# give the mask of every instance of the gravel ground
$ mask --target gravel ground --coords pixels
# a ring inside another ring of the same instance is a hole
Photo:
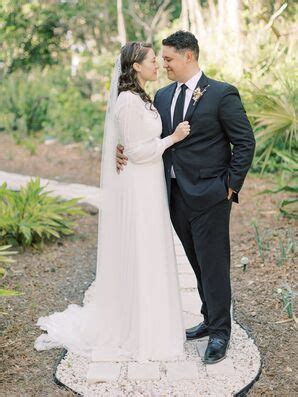
[[[190,365],[196,371],[197,379],[188,379],[174,380],[167,376],[167,362],[155,362],[159,368],[159,379],[153,380],[134,380],[128,378],[128,363],[122,363],[119,380],[87,385],[86,376],[89,364],[89,360],[72,353],[67,353],[58,366],[56,373],[57,378],[63,384],[82,395],[90,397],[104,396],[127,397],[169,397],[213,396],[230,397],[247,387],[258,375],[260,371],[260,354],[252,338],[237,324],[233,321],[231,338],[226,360],[214,366],[204,366],[201,357],[207,341],[187,341],[185,345],[186,359],[174,362],[169,365]],[[91,300],[95,285],[91,285],[84,298],[84,304]],[[194,323],[198,323],[200,315],[192,316],[196,318]],[[189,312],[184,312],[184,317],[189,317]]]

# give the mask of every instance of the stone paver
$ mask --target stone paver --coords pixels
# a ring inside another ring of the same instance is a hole
[[[179,277],[180,288],[185,289],[193,289],[197,287],[197,283],[196,278],[193,274],[180,274]]]
[[[188,263],[184,263],[186,264],[179,264],[178,267],[178,273],[181,274],[189,274],[193,275],[194,273],[191,267]]]
[[[176,233],[175,234],[175,230],[173,233],[174,239],[173,238],[174,242],[175,245],[180,245],[181,243],[181,242]]]
[[[206,365],[207,374],[210,376],[222,375],[227,376],[231,376],[235,375],[235,370],[232,359],[231,359],[227,357],[222,361],[219,362],[215,364]]]
[[[201,303],[197,290],[193,291],[182,291],[181,294],[182,306],[185,311],[198,315],[200,315]]]
[[[196,341],[196,347],[199,354],[202,359],[204,358],[204,356],[208,343],[209,338],[208,336],[206,337]]]
[[[190,265],[187,258],[186,257],[186,256],[179,255],[181,256],[177,256],[176,259],[178,265],[187,265],[191,266]]]
[[[46,179],[44,178],[40,178],[41,186],[49,185],[44,189],[47,191],[53,191],[50,195],[59,195],[66,199],[70,199],[79,197],[83,198],[78,202],[83,202],[91,204],[95,207],[100,208],[101,200],[101,196],[100,189],[93,186],[89,186],[81,184],[69,183],[63,183],[53,180]],[[25,186],[33,177],[0,171],[0,186],[3,182],[7,182],[8,189],[15,190],[19,190],[21,186]]]
[[[186,329],[189,328],[193,327],[199,323],[203,321],[203,317],[202,315],[198,315],[194,314],[184,311],[183,312],[183,316],[184,326]]]
[[[87,373],[87,383],[89,384],[93,384],[99,382],[117,381],[119,377],[121,368],[121,364],[120,363],[98,362],[93,362],[89,364],[89,365]]]
[[[175,245],[175,251],[177,256],[185,256],[185,252],[183,247],[181,243],[179,243]]]
[[[156,380],[160,378],[160,365],[158,362],[146,363],[139,363],[133,362],[135,363],[129,363],[128,366],[128,379],[135,380]]]
[[[195,315],[192,314],[184,311],[183,314],[185,328],[191,328],[197,325],[201,322],[203,321],[203,316]]]
[[[192,361],[183,361],[185,362],[177,363],[166,363],[167,379],[170,381],[191,380],[196,380],[198,377],[198,367],[196,362]]]

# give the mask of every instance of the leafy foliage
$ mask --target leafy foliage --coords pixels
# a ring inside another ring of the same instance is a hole
[[[283,287],[277,289],[277,291],[280,296],[283,306],[283,311],[285,311],[290,319],[294,318],[293,319],[297,322],[297,320],[295,316],[295,299],[297,295],[297,291],[296,293],[288,284],[285,284],[281,286]]]
[[[250,116],[255,119],[256,136],[258,148],[258,155],[255,163],[262,162],[262,173],[268,164],[270,158],[274,152],[280,155],[283,149],[285,151],[284,156],[288,156],[287,151],[290,153],[297,148],[297,116],[298,94],[298,87],[292,79],[282,82],[283,91],[276,93],[272,93],[261,90],[256,90],[255,97],[255,101],[258,105],[258,110],[254,112],[250,112]]]
[[[26,144],[34,154],[34,144],[32,151],[30,139],[41,139],[45,134],[56,138],[62,142],[81,141],[94,145],[101,141],[103,128],[105,105],[98,106],[98,102],[93,102],[90,98],[94,92],[91,88],[89,92],[80,84],[82,80],[70,78],[65,71],[59,69],[48,71],[36,69],[28,74],[18,71],[8,76],[0,85],[0,104],[1,108],[0,119],[0,128],[7,132],[12,133],[17,143]]]
[[[281,158],[282,162],[280,165],[280,174],[278,186],[274,189],[268,189],[264,190],[259,194],[276,194],[282,192],[287,193],[288,197],[282,200],[279,205],[279,209],[282,215],[287,217],[294,218],[298,218],[298,198],[297,173],[298,169],[297,156],[288,154],[285,152],[277,149],[273,149],[273,153],[277,156]]]
[[[16,132],[22,131],[21,135],[32,136],[41,131],[46,120],[49,103],[49,97],[46,91],[46,87],[37,80],[28,81],[28,77],[21,73],[9,76],[0,87],[1,97],[1,106],[2,110],[0,120],[2,127],[6,130]]]
[[[51,97],[47,121],[44,126],[47,133],[52,136],[56,136],[61,142],[80,141],[84,141],[86,144],[91,143],[99,144],[102,138],[102,134],[98,131],[103,131],[104,113],[104,109],[100,110],[96,104],[92,103],[89,99],[83,98],[80,92],[74,85],[71,85],[63,91],[62,90]]]
[[[18,192],[7,190],[7,184],[4,182],[0,188],[0,241],[15,246],[22,246],[24,247],[32,245],[38,247],[42,247],[45,241],[59,238],[64,235],[69,235],[74,233],[73,228],[75,224],[71,219],[71,215],[79,214],[84,216],[85,212],[78,207],[77,203],[80,198],[64,201],[58,197],[51,197],[48,191],[44,191],[45,187],[40,186],[40,177],[30,180],[30,182]]]
[[[18,251],[12,251],[8,249],[11,248],[11,245],[6,245],[4,246],[0,246],[0,263],[5,263],[3,264],[9,263],[13,263],[14,261],[10,256],[18,253],[16,252]],[[15,291],[3,288],[0,288],[0,296],[13,296],[20,295],[19,291]],[[6,274],[6,270],[4,268],[0,268],[0,278],[5,278]]]
[[[10,256],[17,253],[17,251],[11,251],[7,249],[11,248],[11,245],[6,245],[4,246],[0,246],[0,263],[13,263],[14,261]]]
[[[62,51],[60,46],[63,35],[67,32],[67,26],[60,17],[65,8],[62,3],[50,4],[47,6],[38,2],[29,2],[22,0],[3,0],[0,5],[0,37],[2,53],[5,57],[6,73],[11,73],[18,69],[29,70],[35,65],[52,65],[57,63],[57,52]]]

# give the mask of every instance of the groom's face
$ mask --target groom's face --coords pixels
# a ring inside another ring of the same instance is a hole
[[[166,70],[169,79],[174,81],[185,82],[186,71],[188,60],[185,52],[181,51],[177,51],[174,47],[168,46],[163,46],[162,48],[163,66]]]

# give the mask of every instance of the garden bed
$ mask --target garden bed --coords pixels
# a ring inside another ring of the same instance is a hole
[[[3,368],[0,374],[4,377],[0,395],[9,397],[16,396],[23,397],[65,395],[57,393],[58,387],[53,381],[54,364],[63,349],[38,352],[33,348],[34,341],[41,332],[35,324],[39,316],[47,315],[53,311],[61,311],[70,303],[81,303],[84,291],[95,277],[97,237],[97,216],[88,214],[80,219],[80,224],[75,235],[46,246],[42,253],[31,250],[17,256],[17,262],[12,265],[5,281],[9,281],[9,287],[25,293],[19,297],[7,297],[1,299],[1,309],[3,321],[2,327],[4,331],[3,346]]]
[[[84,143],[75,143],[64,145],[56,141],[49,143],[35,143],[35,154],[31,154],[29,150],[25,147],[20,145],[16,145],[12,137],[4,133],[0,133],[0,170],[24,175],[35,176],[39,175],[45,178],[52,179],[63,182],[67,182],[78,183],[95,186],[99,186],[100,170],[100,152],[98,147],[86,149]]]

